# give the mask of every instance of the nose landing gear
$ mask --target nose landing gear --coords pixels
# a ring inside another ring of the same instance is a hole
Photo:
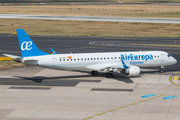
[[[161,70],[165,67],[163,66],[159,66],[159,73],[160,73],[164,72]]]

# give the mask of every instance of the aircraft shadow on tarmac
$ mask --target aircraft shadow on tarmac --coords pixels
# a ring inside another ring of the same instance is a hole
[[[72,84],[70,83],[73,82],[78,82],[76,81],[83,82],[101,82],[102,78],[102,77],[106,78],[106,73],[101,73],[101,72],[96,76],[90,74],[90,72],[84,71],[77,71],[80,72],[85,72],[89,74],[87,75],[78,75],[70,76],[54,77],[48,77],[38,76],[30,77],[16,76],[13,77],[17,77],[22,79],[20,80],[24,80],[26,81],[30,80],[36,83],[42,83],[43,85],[43,82],[48,82],[46,81],[50,82],[52,81],[53,82],[64,82]],[[114,78],[111,78],[109,79],[121,81],[127,83],[134,83],[131,79],[131,78],[124,75],[123,74],[115,73],[114,76]],[[87,80],[86,78],[88,78],[89,77],[91,79]],[[136,77],[142,77],[140,76],[133,76]],[[71,79],[72,77],[72,81]],[[79,77],[79,81],[78,79]],[[84,77],[85,79],[83,79]],[[95,77],[97,78],[94,78]],[[76,79],[73,79],[74,78]]]
[[[15,77],[20,78],[21,82],[22,83],[14,83],[17,84],[33,85],[48,86],[75,86],[81,82],[100,82],[104,79],[106,78],[106,72],[98,72],[100,73],[96,76],[90,74],[92,73],[90,71],[86,71],[74,70],[75,72],[86,73],[86,75],[80,75],[64,76],[52,77],[36,76],[32,77],[14,76]],[[163,73],[159,73],[158,70],[154,70],[153,69],[146,71],[146,70],[141,71],[140,75],[136,76],[133,76],[129,77],[123,74],[119,73],[114,73],[114,78],[109,78],[111,81],[116,80],[121,82],[130,83],[135,83],[130,79],[135,78],[139,78],[143,76],[141,75],[147,74],[151,75],[152,74],[174,74],[174,71],[166,69]],[[12,84],[14,84],[13,82],[12,80]],[[103,76],[104,78],[102,78]],[[87,79],[88,78],[90,79]],[[32,81],[34,82],[31,82]]]

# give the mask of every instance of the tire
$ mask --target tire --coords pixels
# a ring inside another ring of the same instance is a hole
[[[98,71],[92,71],[91,74],[94,75],[98,75]]]
[[[113,74],[111,73],[107,73],[107,78],[113,78]]]

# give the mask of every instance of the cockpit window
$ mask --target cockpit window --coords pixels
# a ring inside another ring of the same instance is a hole
[[[171,57],[170,53],[169,55],[168,53],[168,57]]]

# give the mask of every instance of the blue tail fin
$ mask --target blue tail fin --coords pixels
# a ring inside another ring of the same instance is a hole
[[[22,57],[27,57],[36,56],[49,55],[49,54],[38,49],[38,48],[28,35],[23,29],[17,29],[17,33],[19,41],[19,43],[21,51]]]

